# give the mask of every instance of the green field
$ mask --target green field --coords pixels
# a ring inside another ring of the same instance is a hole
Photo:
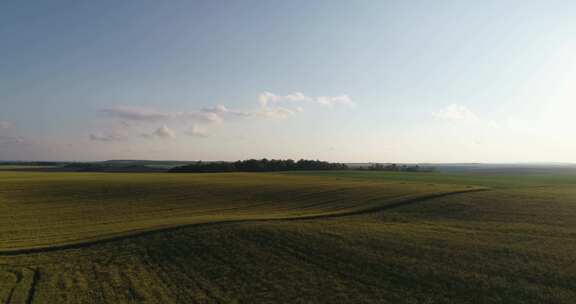
[[[0,171],[12,171],[16,170],[33,169],[42,169],[53,168],[56,166],[52,166],[32,165],[0,165]]]
[[[576,303],[576,176],[565,174],[520,175],[363,172],[359,171],[325,172],[192,174],[132,173],[44,173],[0,171],[0,303]]]

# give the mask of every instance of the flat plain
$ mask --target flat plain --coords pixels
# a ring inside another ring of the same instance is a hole
[[[576,296],[576,174],[464,174],[361,172],[227,173],[215,174],[14,172],[0,172],[0,303],[575,303]]]

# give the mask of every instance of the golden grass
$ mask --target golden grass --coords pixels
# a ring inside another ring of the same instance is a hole
[[[323,216],[357,212],[378,208],[401,201],[438,194],[475,189],[463,186],[379,181],[373,182],[342,180],[334,178],[305,177],[270,174],[235,173],[231,174],[165,174],[29,173],[19,172],[15,173],[0,173],[0,252],[58,246],[80,242],[94,241],[134,233],[191,224],[258,219],[272,219]]]

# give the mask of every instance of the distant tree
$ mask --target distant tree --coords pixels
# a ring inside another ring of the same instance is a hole
[[[284,160],[275,160],[261,159],[259,160],[253,159],[233,162],[198,162],[173,168],[168,172],[231,172],[235,171],[242,172],[255,172],[278,171],[311,170],[344,170],[348,169],[347,165],[340,163],[333,163],[316,160],[307,160],[301,159],[296,162],[290,159]]]
[[[434,168],[430,167],[423,168],[418,165],[411,166],[407,165],[403,165],[391,164],[386,165],[377,163],[373,163],[368,166],[367,170],[377,171],[381,171],[404,172],[430,172],[434,171]],[[361,167],[360,167],[356,169],[359,170],[364,170],[367,168]]]

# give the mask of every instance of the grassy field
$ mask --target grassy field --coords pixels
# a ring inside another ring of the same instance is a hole
[[[0,303],[575,303],[576,297],[576,177],[571,175],[505,175],[361,172],[312,172],[261,174],[121,174],[0,172]]]
[[[397,181],[421,183],[454,184],[452,185],[475,185],[496,188],[508,188],[569,185],[576,185],[576,173],[569,174],[561,172],[550,174],[537,174],[533,173],[523,174],[513,174],[505,172],[497,174],[484,173],[446,173],[434,172],[428,173],[420,172],[416,173],[404,172],[389,172],[383,171],[379,172],[369,171],[352,170],[348,171],[297,171],[282,173],[287,175],[304,176],[329,177],[345,178],[350,180],[375,181]]]
[[[25,249],[61,246],[89,240],[105,239],[133,233],[185,225],[254,219],[285,219],[301,217],[312,217],[361,212],[408,200],[454,192],[478,189],[459,185],[429,184],[425,185],[393,181],[387,183],[344,180],[333,178],[302,177],[272,174],[174,174],[38,173],[18,172],[0,174],[0,253]]]
[[[0,171],[10,171],[26,169],[40,169],[53,168],[56,166],[50,166],[32,165],[0,165]]]

